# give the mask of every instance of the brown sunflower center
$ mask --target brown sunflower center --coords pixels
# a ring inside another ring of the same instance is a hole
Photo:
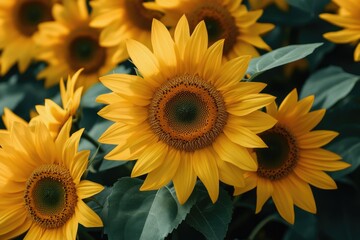
[[[210,84],[197,75],[184,74],[171,79],[158,89],[155,93],[149,108],[149,120],[151,128],[160,139],[167,144],[179,150],[188,151],[194,151],[210,145],[222,131],[227,121],[227,114],[224,102],[221,94]]]
[[[281,126],[277,125],[275,127],[259,135],[262,139],[268,146],[268,148],[255,149],[259,166],[257,172],[258,176],[270,179],[271,180],[277,180],[285,177],[292,172],[296,165],[299,158],[299,153],[298,146],[296,140],[290,132],[285,128]]]
[[[84,73],[87,74],[91,73],[95,73],[105,64],[106,58],[106,52],[105,48],[101,47],[99,44],[99,39],[98,33],[92,32],[88,32],[84,31],[86,32],[79,33],[72,37],[68,45],[68,49],[69,53],[68,56],[68,60],[69,64],[74,71],[76,71],[81,68],[84,68]]]
[[[158,19],[160,19],[163,15],[164,14],[158,11],[145,8],[143,4],[147,0],[125,0],[125,3],[126,13],[132,23],[138,27],[138,28],[146,30],[150,30],[151,28],[153,18]]]
[[[29,36],[33,35],[38,29],[38,25],[42,22],[48,21],[52,20],[51,6],[52,6],[50,1],[38,0],[30,0],[26,1],[21,1],[21,2],[16,9],[16,15],[15,13],[16,19],[16,26],[23,35]]]
[[[33,171],[26,184],[26,189],[24,195],[25,205],[31,218],[39,225],[43,228],[50,229],[58,228],[62,226],[74,215],[78,197],[76,191],[76,187],[69,171],[65,167],[53,164],[46,165],[42,165]]]
[[[200,21],[204,20],[207,29],[209,42],[210,45],[217,41],[221,39],[225,39],[224,46],[224,55],[231,51],[236,43],[238,34],[238,30],[236,25],[235,18],[231,14],[225,7],[220,4],[212,3],[205,3],[188,14],[187,15],[190,27],[191,27],[192,31]]]

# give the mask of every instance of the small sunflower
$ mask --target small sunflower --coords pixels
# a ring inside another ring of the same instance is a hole
[[[33,38],[38,34],[38,25],[42,22],[52,20],[52,14],[51,9],[56,0],[3,0],[0,4],[0,49],[2,49],[1,60],[1,74],[5,74],[14,64],[18,62],[19,71],[24,72],[30,64],[31,60],[35,57],[37,49]]]
[[[289,6],[286,0],[249,0],[250,5],[252,9],[261,9],[265,8],[270,5],[273,4],[274,4],[280,9],[284,11],[287,11],[289,8]]]
[[[103,186],[81,178],[88,165],[89,151],[78,151],[78,146],[82,130],[76,132],[70,136],[71,120],[69,119],[56,140],[52,138],[48,129],[41,121],[31,121],[28,126],[15,121],[9,132],[9,141],[0,141],[0,163],[1,167],[0,178],[0,239],[7,239],[13,238],[27,231],[26,239],[75,239],[79,223],[86,227],[102,227],[102,221],[97,214],[82,201],[82,200],[102,191]]]
[[[38,115],[33,118],[40,119],[47,126],[50,131],[51,137],[55,138],[69,118],[77,119],[77,112],[80,105],[81,96],[83,87],[75,88],[76,84],[82,70],[82,69],[76,72],[72,77],[69,76],[66,84],[66,88],[63,80],[61,78],[60,85],[60,91],[62,104],[62,108],[50,99],[45,99],[45,105],[37,105],[36,108]]]
[[[151,24],[153,18],[160,19],[164,13],[158,10],[152,10],[145,7],[143,3],[147,1],[141,0],[93,0],[89,2],[93,9],[93,19],[91,22],[91,26],[99,28],[102,28],[100,38],[100,42],[102,46],[110,47],[117,46],[117,51],[114,57],[115,61],[120,62],[125,60],[129,57],[126,51],[125,39],[135,39],[149,47],[151,46],[150,36],[151,32]]]
[[[241,1],[235,1],[227,0],[223,1],[213,0],[174,0],[171,4],[164,0],[156,0],[155,3],[148,3],[154,10],[157,5],[159,9],[166,9],[166,15],[161,19],[165,24],[170,26],[174,26],[180,17],[185,13],[192,31],[201,20],[205,21],[208,33],[209,44],[212,44],[221,39],[225,39],[224,48],[224,59],[231,59],[243,55],[250,55],[254,57],[259,55],[257,48],[269,51],[272,49],[263,41],[263,39],[259,36],[273,29],[274,25],[265,23],[256,23],[261,16],[264,10],[248,11],[245,5],[241,4]]]
[[[128,40],[127,47],[130,56],[142,77],[124,74],[114,74],[101,77],[100,81],[113,92],[99,96],[97,100],[108,105],[99,111],[99,115],[114,122],[100,137],[99,142],[118,145],[105,158],[109,160],[137,160],[131,175],[133,177],[148,174],[140,190],[151,190],[160,188],[172,180],[180,203],[186,202],[194,187],[197,177],[203,182],[213,202],[217,201],[219,189],[219,180],[232,185],[241,185],[243,170],[255,171],[258,167],[246,148],[267,147],[257,134],[272,127],[276,121],[268,115],[258,110],[274,100],[273,96],[259,93],[267,84],[259,83],[239,82],[244,75],[251,57],[243,56],[222,64],[223,41],[218,41],[208,48],[208,39],[205,23],[200,21],[191,36],[187,18],[183,16],[175,29],[174,40],[165,26],[154,18],[152,29],[152,52],[142,44],[134,40]]]
[[[53,8],[53,13],[55,21],[40,24],[39,29],[39,33],[35,40],[41,49],[42,53],[37,58],[37,60],[47,61],[48,65],[45,69],[38,74],[39,79],[45,78],[45,86],[49,87],[57,84],[62,77],[66,77],[69,74],[74,74],[79,68],[85,68],[77,83],[78,86],[83,86],[85,90],[98,81],[98,77],[106,73],[115,67],[117,63],[112,61],[112,57],[116,49],[103,47],[99,45],[99,41],[100,31],[90,26],[91,17],[89,15],[85,0],[62,0],[63,4],[55,4]]]
[[[330,41],[336,43],[353,43],[357,45],[354,52],[354,60],[358,62],[360,59],[360,27],[359,29],[360,23],[360,14],[359,16],[360,8],[360,1],[344,0],[333,0],[333,2],[337,4],[340,8],[339,9],[338,14],[333,14],[325,13],[318,15],[323,19],[337,26],[345,28],[339,31],[325,33],[323,36]]]
[[[241,188],[235,187],[234,195],[237,195],[257,187],[257,196],[256,213],[260,212],[261,208],[268,198],[272,197],[276,207],[282,217],[287,221],[292,224],[294,223],[294,211],[293,204],[304,210],[312,213],[316,213],[316,207],[313,195],[309,184],[322,189],[336,189],[336,184],[333,179],[323,171],[334,171],[343,169],[349,166],[347,163],[340,161],[341,157],[333,152],[320,148],[328,143],[339,134],[333,131],[319,130],[310,131],[321,121],[325,113],[325,109],[309,112],[315,97],[310,96],[298,101],[298,96],[295,88],[284,100],[278,110],[275,102],[267,107],[267,112],[272,116],[278,120],[277,124],[272,128],[260,134],[261,139],[269,146],[265,149],[255,149],[254,153],[256,156],[258,164],[258,170],[255,172],[249,172],[245,174],[245,178],[246,186]]]

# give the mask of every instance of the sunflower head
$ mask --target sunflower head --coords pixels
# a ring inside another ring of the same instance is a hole
[[[86,227],[97,227],[102,226],[102,220],[81,200],[102,191],[103,186],[86,180],[80,180],[87,167],[89,151],[78,151],[78,146],[83,129],[70,136],[71,124],[70,118],[61,130],[56,140],[51,136],[48,128],[41,121],[33,120],[28,124],[15,121],[12,128],[8,129],[9,135],[5,142],[0,136],[0,164],[2,168],[0,175],[0,182],[2,186],[0,192],[1,201],[0,206],[0,218],[1,238],[6,239],[13,238],[27,231],[26,237],[34,239],[75,239],[79,222]]]
[[[38,34],[39,24],[43,22],[52,20],[52,7],[55,1],[53,0],[10,0],[4,1],[0,4],[0,49],[2,49],[1,62],[1,73],[4,74],[16,63],[18,64],[20,72],[24,72],[29,65],[32,59],[36,56],[37,48],[33,38]]]
[[[322,189],[336,189],[336,184],[332,178],[323,171],[334,171],[344,169],[350,165],[342,161],[340,156],[330,151],[321,148],[334,139],[339,133],[326,130],[312,130],[323,118],[325,110],[310,111],[314,100],[313,96],[307,97],[299,101],[296,88],[284,99],[279,108],[273,103],[267,106],[267,112],[279,121],[272,128],[260,134],[261,139],[267,144],[268,148],[261,149],[255,148],[254,153],[258,163],[258,168],[256,172],[247,172],[245,178],[246,185],[243,187],[235,187],[235,194],[239,194],[257,187],[257,201],[256,212],[259,212],[268,198],[272,197],[276,207],[282,217],[290,223],[294,223],[294,204],[302,209],[312,213],[316,213],[316,207],[313,195],[309,184]]]
[[[167,28],[157,20],[153,20],[151,39],[153,52],[142,44],[134,40],[127,40],[127,49],[132,60],[142,77],[123,74],[112,74],[100,78],[101,82],[113,92],[98,97],[97,101],[107,104],[98,114],[115,123],[100,137],[99,142],[119,145],[104,157],[109,160],[137,160],[132,173],[132,177],[148,174],[141,190],[157,189],[173,181],[179,201],[183,204],[188,199],[198,178],[204,183],[213,202],[217,201],[219,189],[219,180],[232,185],[243,185],[243,170],[254,171],[258,168],[247,148],[262,147],[267,146],[257,134],[271,128],[276,122],[273,118],[258,110],[274,101],[274,96],[259,93],[266,85],[262,83],[241,82],[251,57],[246,55],[222,64],[224,40],[220,40],[208,48],[208,35],[204,21],[200,22],[191,35],[188,20],[184,15],[178,22],[173,39]]]
[[[35,39],[42,52],[37,56],[37,60],[45,61],[49,65],[38,74],[38,79],[45,79],[45,86],[48,87],[58,83],[60,78],[64,77],[68,74],[74,74],[78,69],[83,68],[83,72],[77,82],[77,86],[83,86],[85,90],[98,81],[99,76],[106,73],[116,66],[117,62],[112,59],[116,49],[101,46],[99,45],[100,31],[90,26],[91,17],[89,13],[85,0],[63,0],[62,4],[57,4],[53,7],[54,17],[54,21],[44,23],[40,25],[39,33]]]
[[[186,14],[188,20],[190,25],[190,29],[193,30],[199,22],[204,21],[207,29],[209,43],[212,44],[221,39],[225,39],[223,51],[224,60],[228,60],[243,55],[250,55],[254,57],[259,55],[257,48],[263,49],[269,51],[270,47],[264,42],[260,36],[271,30],[275,26],[271,24],[259,23],[257,21],[262,14],[262,10],[248,11],[245,5],[241,4],[241,1],[225,1],[209,0],[211,1],[199,0],[190,1],[184,0],[177,0],[170,4],[165,1],[158,0],[153,4],[153,8],[165,9],[165,15],[161,20],[170,26],[175,26],[181,15]]]
[[[65,86],[63,79],[61,79],[60,84],[60,90],[62,105],[62,107],[58,105],[50,99],[45,99],[45,105],[37,105],[36,108],[38,115],[33,118],[38,119],[44,122],[46,126],[50,129],[51,135],[55,138],[58,134],[63,126],[69,118],[73,118],[76,122],[79,116],[78,113],[83,87],[76,88],[76,84],[79,77],[83,69],[79,69],[71,78],[69,75]]]

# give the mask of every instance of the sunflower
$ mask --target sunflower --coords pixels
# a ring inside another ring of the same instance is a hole
[[[80,103],[83,87],[76,88],[75,86],[82,70],[82,69],[76,72],[72,77],[69,76],[66,84],[66,88],[63,80],[61,78],[60,85],[60,92],[62,104],[62,108],[50,99],[45,99],[45,105],[36,105],[36,110],[38,114],[35,118],[41,120],[47,127],[50,131],[51,137],[55,138],[69,118],[74,118],[76,121],[78,118],[77,114]]]
[[[278,120],[277,124],[272,128],[260,134],[263,141],[268,145],[268,149],[255,149],[254,153],[256,156],[258,164],[258,170],[255,172],[249,172],[245,174],[246,187],[235,187],[234,195],[237,195],[257,187],[257,196],[256,213],[260,212],[261,208],[268,198],[272,197],[276,207],[281,216],[287,221],[292,224],[294,223],[294,211],[293,204],[304,210],[312,213],[316,213],[316,207],[313,195],[309,184],[322,189],[336,189],[336,184],[333,179],[323,171],[334,171],[343,169],[349,166],[347,163],[340,161],[341,157],[333,152],[320,148],[328,143],[339,134],[333,131],[319,130],[310,131],[321,121],[326,111],[323,109],[310,112],[314,97],[310,96],[298,101],[298,96],[295,88],[284,100],[278,110],[275,102],[267,107],[267,112],[272,116]]]
[[[55,1],[56,0],[8,0],[0,2],[0,49],[2,49],[1,60],[1,74],[4,74],[18,61],[19,72],[23,72],[25,71],[36,54],[37,49],[35,45],[34,38],[38,33],[38,25],[42,22],[52,20],[51,8]]]
[[[241,4],[241,1],[235,1],[227,0],[223,1],[213,0],[174,0],[171,4],[167,1],[163,0],[156,0],[155,3],[146,3],[154,9],[158,6],[159,9],[166,9],[166,15],[161,19],[165,24],[170,26],[174,26],[180,17],[185,13],[190,25],[192,31],[201,20],[205,21],[208,33],[208,38],[210,45],[221,39],[225,39],[224,48],[224,59],[231,59],[243,55],[250,55],[254,57],[259,55],[257,48],[269,51],[272,49],[263,41],[263,39],[259,36],[273,29],[274,25],[265,23],[256,23],[261,16],[264,10],[248,11],[245,5]]]
[[[150,36],[151,30],[152,18],[160,19],[163,14],[161,11],[148,9],[144,6],[144,0],[91,0],[90,4],[93,10],[93,19],[91,22],[91,26],[103,29],[100,36],[100,42],[102,46],[110,47],[115,46],[117,47],[117,51],[114,57],[115,61],[120,62],[125,60],[129,57],[126,51],[125,39],[135,39],[149,47],[151,46]]]
[[[174,41],[165,25],[154,19],[152,27],[152,52],[142,44],[134,40],[127,40],[127,49],[132,60],[142,77],[124,74],[114,74],[101,77],[100,81],[113,92],[98,96],[97,101],[108,105],[99,111],[99,115],[115,123],[107,129],[99,139],[102,143],[118,145],[104,157],[109,160],[128,160],[137,159],[131,175],[133,177],[148,174],[140,190],[151,190],[160,188],[172,180],[180,203],[186,202],[194,187],[197,177],[203,182],[213,202],[217,201],[219,189],[219,180],[229,184],[241,185],[243,170],[255,171],[258,167],[246,148],[267,147],[257,134],[272,127],[276,121],[268,115],[258,110],[274,100],[274,96],[258,93],[267,85],[262,83],[239,82],[244,75],[251,57],[243,56],[222,64],[223,41],[218,41],[208,48],[208,38],[204,21],[199,23],[191,36],[187,20],[184,15],[180,20],[175,30]]]
[[[359,29],[360,23],[360,14],[359,16],[360,8],[360,1],[344,0],[333,0],[333,2],[337,4],[340,8],[338,14],[333,14],[325,13],[318,15],[323,19],[337,26],[345,28],[339,31],[325,33],[323,36],[330,41],[337,43],[354,43],[357,45],[354,54],[354,61],[360,61],[360,27]]]
[[[284,11],[286,11],[289,9],[289,5],[287,4],[286,0],[249,0],[250,5],[252,9],[261,9],[265,8],[270,5],[273,4],[274,4],[280,9]]]
[[[63,0],[63,5],[59,4],[54,4],[53,11],[55,21],[40,24],[39,29],[39,34],[35,39],[40,48],[42,53],[38,55],[37,60],[46,61],[49,65],[37,75],[38,79],[45,79],[45,86],[49,87],[58,83],[60,78],[65,77],[69,74],[74,74],[80,67],[85,69],[77,82],[78,86],[83,86],[85,90],[98,81],[98,77],[106,73],[115,67],[117,63],[111,61],[116,49],[103,47],[99,45],[99,41],[100,31],[90,26],[91,17],[89,15],[86,4],[86,0]]]
[[[81,178],[88,165],[89,151],[77,151],[82,130],[76,132],[70,136],[71,120],[70,118],[55,141],[52,137],[48,129],[41,121],[31,121],[28,126],[18,122],[13,123],[13,127],[9,131],[8,141],[0,141],[0,164],[2,168],[0,175],[0,180],[7,179],[1,182],[0,195],[0,239],[10,239],[28,231],[25,238],[34,239],[75,239],[79,223],[86,227],[102,227],[102,222],[95,212],[84,203],[82,200],[102,191],[103,186]]]

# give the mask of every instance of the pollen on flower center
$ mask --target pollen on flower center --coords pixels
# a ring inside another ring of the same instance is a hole
[[[184,74],[175,77],[169,80],[155,92],[149,110],[149,121],[151,128],[160,139],[167,144],[177,149],[187,151],[194,151],[210,145],[222,131],[227,121],[227,114],[224,102],[220,93],[210,84],[206,82],[197,75]]]
[[[70,64],[71,68],[75,71],[81,68],[84,68],[84,73],[91,73],[96,72],[103,66],[106,59],[106,53],[105,48],[101,47],[98,42],[98,33],[86,32],[80,33],[75,36],[73,36],[69,42],[68,47],[69,54],[68,55],[68,61]]]
[[[288,130],[282,126],[276,125],[275,127],[259,135],[262,139],[268,146],[268,148],[257,149],[255,150],[259,166],[257,172],[258,176],[270,179],[271,180],[277,180],[285,177],[292,172],[296,165],[299,158],[299,151],[298,146],[296,140]]]
[[[207,29],[209,41],[210,45],[217,41],[221,39],[225,39],[224,46],[224,54],[227,54],[233,47],[237,41],[238,31],[234,17],[232,17],[228,10],[219,4],[207,3],[202,5],[195,9],[187,15],[189,22],[190,26],[193,30],[200,21],[204,20]]]
[[[158,19],[162,17],[163,13],[160,12],[155,10],[146,9],[143,5],[144,0],[125,0],[126,12],[126,13],[133,23],[138,27],[145,30],[150,30],[153,18]]]
[[[15,10],[16,12],[15,16],[16,18],[15,22],[16,26],[23,35],[29,36],[33,35],[38,29],[38,24],[42,22],[52,20],[51,8],[51,4],[45,1],[41,0],[33,0],[29,1],[23,1],[19,4]]]
[[[26,184],[26,187],[24,195],[25,205],[29,215],[37,224],[43,228],[48,229],[58,228],[62,226],[74,215],[78,197],[76,191],[76,187],[70,174],[69,170],[62,166],[53,164],[47,164],[39,167],[33,171]]]

